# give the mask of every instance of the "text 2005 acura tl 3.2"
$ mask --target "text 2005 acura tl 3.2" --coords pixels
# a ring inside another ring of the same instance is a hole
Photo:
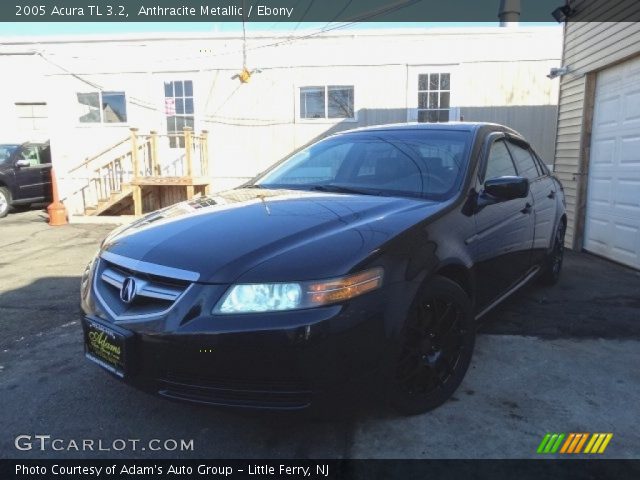
[[[341,386],[372,382],[404,413],[419,413],[443,404],[462,381],[471,359],[477,319],[535,276],[554,284],[561,270],[566,220],[562,187],[518,132],[494,124],[454,123],[382,126],[335,134],[289,157],[241,188],[179,204],[156,212],[110,234],[82,276],[83,324],[86,356],[121,378],[170,398],[217,405],[283,409],[306,408],[321,392],[342,391]]]

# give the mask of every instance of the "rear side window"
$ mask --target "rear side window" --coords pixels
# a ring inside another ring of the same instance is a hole
[[[530,180],[536,179],[540,174],[533,157],[529,151],[512,142],[509,142],[509,150],[511,151],[516,168],[519,175]]]
[[[484,180],[486,180],[503,176],[516,176],[516,171],[509,152],[504,141],[499,140],[494,142],[491,148],[487,162],[487,165]]]
[[[541,175],[549,175],[549,170],[547,167],[537,154],[532,150],[530,150],[530,152],[534,158],[535,161],[538,168],[541,173]]]

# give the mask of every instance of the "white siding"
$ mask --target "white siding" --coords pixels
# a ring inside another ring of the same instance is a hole
[[[567,245],[576,248],[582,248],[582,206],[586,200],[582,182],[586,182],[586,171],[581,171],[581,167],[586,160],[582,155],[582,145],[588,152],[590,128],[585,129],[584,120],[590,118],[586,102],[591,101],[586,96],[587,76],[614,64],[640,54],[640,22],[606,22],[606,15],[616,16],[621,5],[595,0],[587,0],[576,6],[582,14],[597,15],[601,22],[568,22],[565,28],[564,51],[562,65],[569,67],[569,73],[561,78],[555,161],[555,170],[564,185],[567,198],[568,227],[567,232]],[[640,13],[640,3],[636,2],[632,9],[627,11],[629,15]]]

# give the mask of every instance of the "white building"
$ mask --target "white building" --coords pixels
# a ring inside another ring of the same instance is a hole
[[[5,73],[0,93],[1,131],[10,138],[50,137],[54,166],[70,213],[82,213],[83,207],[74,192],[86,182],[86,170],[71,170],[105,150],[116,155],[109,147],[129,137],[131,127],[137,127],[142,135],[154,130],[161,134],[158,147],[163,164],[168,166],[181,151],[178,138],[171,141],[162,135],[188,127],[209,132],[208,171],[200,172],[209,177],[213,191],[238,185],[299,147],[335,131],[369,125],[410,121],[483,120],[507,124],[527,136],[548,164],[553,162],[559,81],[546,78],[551,68],[560,66],[563,30],[559,27],[498,27],[379,31],[336,31],[315,35],[300,33],[297,39],[283,35],[250,34],[246,42],[247,68],[254,72],[247,84],[237,78],[243,67],[243,40],[237,35],[200,34],[140,35],[23,39],[0,38],[0,67]]]

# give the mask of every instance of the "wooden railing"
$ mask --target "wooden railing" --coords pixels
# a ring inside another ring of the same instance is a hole
[[[123,140],[102,151],[96,155],[88,158],[70,171],[74,178],[86,181],[84,185],[67,197],[80,196],[83,210],[98,208],[101,203],[109,202],[119,195],[131,192],[130,185],[140,180],[150,178],[177,177],[190,179],[208,176],[208,131],[203,131],[198,135],[194,134],[191,128],[187,127],[182,133],[170,134],[162,134],[152,131],[147,135],[140,135],[137,128],[131,128],[129,138]],[[171,143],[179,148],[171,148]]]

